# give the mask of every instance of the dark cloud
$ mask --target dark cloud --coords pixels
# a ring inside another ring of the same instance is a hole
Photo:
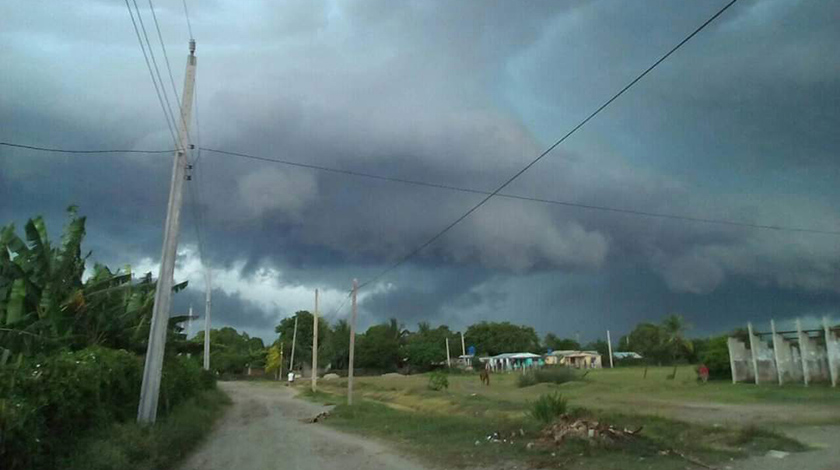
[[[198,109],[204,146],[491,191],[723,5],[657,2],[644,9],[605,2],[252,2],[213,1],[191,6],[198,46]],[[835,4],[768,0],[740,2],[568,141],[506,189],[510,193],[587,204],[768,224],[840,230],[838,175],[840,76]],[[412,325],[421,319],[461,326],[484,319],[512,320],[560,333],[593,335],[607,327],[619,329],[675,311],[685,312],[704,334],[749,318],[826,312],[840,289],[840,247],[837,237],[665,220],[496,198],[411,261],[371,286],[359,304],[367,324],[393,317]],[[322,173],[203,152],[196,176],[207,262],[230,284],[218,292],[219,322],[267,335],[278,319],[308,305],[308,292],[318,286],[329,291],[332,309],[353,278],[371,279],[475,204],[481,196]],[[10,65],[0,79],[0,139],[68,148],[166,148],[172,146],[125,8],[108,1],[0,6],[0,60]],[[151,266],[159,256],[171,164],[171,155],[68,156],[0,148],[0,220],[21,223],[30,216],[43,213],[56,233],[71,202],[89,217],[87,246],[99,262]],[[176,3],[156,2],[176,81],[180,85],[187,40],[182,10]],[[196,237],[190,210],[185,210],[181,241],[190,251],[181,262],[194,267]],[[202,303],[198,281],[175,304]]]

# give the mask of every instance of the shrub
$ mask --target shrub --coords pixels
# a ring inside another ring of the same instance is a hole
[[[517,384],[520,388],[535,385],[539,383],[549,383],[560,384],[578,379],[578,375],[576,371],[570,368],[569,367],[551,367],[529,371],[519,376]]]
[[[71,451],[81,436],[87,431],[110,424],[133,421],[136,416],[143,371],[143,359],[128,351],[97,347],[90,347],[76,352],[62,352],[41,358],[33,358],[14,366],[0,367],[0,468],[11,470],[22,468],[55,468],[57,459]],[[195,362],[182,357],[167,357],[164,363],[160,394],[160,416],[199,391],[215,384]]]
[[[520,388],[536,385],[538,383],[536,376],[533,372],[528,372],[518,376],[517,381],[517,386]]]
[[[428,388],[432,390],[439,391],[444,389],[448,389],[448,379],[446,374],[440,371],[435,371],[430,374],[429,379]]]
[[[730,362],[727,341],[727,336],[716,337],[710,340],[704,351],[700,356],[700,361],[708,367],[710,378],[719,379],[724,379],[731,378]]]
[[[568,406],[568,401],[557,392],[552,394],[543,394],[534,402],[530,404],[530,416],[539,421],[546,424],[551,422],[560,416],[566,413]]]

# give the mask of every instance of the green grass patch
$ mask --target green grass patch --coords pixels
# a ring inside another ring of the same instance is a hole
[[[433,465],[462,468],[498,464],[502,462],[547,468],[604,469],[645,469],[662,470],[695,467],[687,458],[713,465],[752,455],[761,455],[772,449],[793,452],[808,450],[801,443],[762,428],[730,428],[699,425],[658,417],[629,415],[567,407],[568,414],[576,417],[608,423],[619,429],[642,429],[638,437],[608,445],[577,439],[569,439],[559,446],[543,447],[537,444],[528,449],[529,442],[539,443],[542,422],[524,414],[514,418],[501,416],[491,417],[472,412],[472,408],[466,407],[455,413],[435,413],[394,407],[392,403],[383,403],[368,399],[358,399],[354,406],[338,405],[324,423],[335,428],[393,442],[403,450]],[[469,398],[484,406],[499,406],[486,397],[473,396]],[[343,401],[338,396],[320,392],[321,403]]]
[[[527,387],[541,383],[546,383],[561,384],[579,379],[579,373],[573,369],[565,367],[548,367],[548,368],[532,370],[518,376],[517,384],[519,388]]]
[[[60,467],[72,470],[154,470],[171,468],[181,461],[205,436],[211,429],[214,422],[223,414],[224,410],[231,402],[228,396],[220,390],[215,389],[204,391],[192,398],[186,400],[153,426],[141,426],[135,423],[116,423],[94,432],[82,439],[78,446],[78,450]]]
[[[536,420],[545,424],[548,424],[567,412],[568,405],[568,401],[562,397],[559,393],[541,395],[536,401],[531,404],[529,415]]]

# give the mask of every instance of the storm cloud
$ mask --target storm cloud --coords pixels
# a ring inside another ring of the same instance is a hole
[[[197,116],[191,139],[205,147],[491,192],[726,3],[675,3],[553,2],[228,1],[188,2],[198,47]],[[505,189],[506,193],[587,205],[839,232],[840,122],[840,6],[829,2],[742,0],[561,146]],[[840,238],[830,235],[673,220],[496,197],[417,256],[362,291],[359,316],[365,326],[394,316],[411,326],[419,321],[445,322],[457,329],[484,319],[528,323],[542,331],[593,338],[608,327],[619,332],[672,312],[683,313],[701,335],[724,330],[750,320],[831,314],[840,302]],[[460,216],[484,196],[290,167],[202,151],[193,181],[202,218],[203,262],[199,257],[193,210],[185,207],[177,276],[192,286],[174,299],[176,311],[203,304],[203,267],[214,273],[215,321],[269,338],[278,319],[312,306],[312,290],[322,288],[325,314],[346,317],[351,279],[369,280]],[[0,8],[0,140],[65,148],[167,149],[173,146],[125,6],[118,2],[54,2],[5,2]],[[21,224],[30,216],[44,214],[56,239],[66,205],[77,204],[88,219],[87,247],[97,261],[155,272],[159,257],[172,157],[168,154],[66,155],[0,147],[0,221]],[[176,84],[181,85],[188,35],[180,0],[155,1]]]

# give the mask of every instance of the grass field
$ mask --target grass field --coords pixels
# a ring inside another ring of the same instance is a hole
[[[344,406],[347,379],[319,382],[320,393],[309,398],[338,405],[327,423],[332,426],[392,441],[424,459],[449,466],[485,465],[508,461],[553,467],[561,464],[566,468],[640,468],[663,469],[694,467],[686,458],[712,464],[763,453],[770,449],[798,451],[806,447],[774,432],[778,424],[840,423],[840,391],[825,387],[733,385],[727,382],[697,383],[692,368],[682,367],[674,380],[666,379],[673,368],[649,368],[646,378],[642,367],[591,371],[584,379],[559,385],[541,384],[519,389],[516,384],[517,374],[493,374],[490,387],[483,386],[475,374],[449,375],[449,388],[442,391],[429,390],[427,375],[399,377],[364,377],[355,379],[356,406]],[[556,449],[528,450],[526,445],[537,437],[540,425],[528,415],[529,404],[543,394],[560,391],[578,412],[621,427],[644,427],[642,437],[626,445],[607,449],[584,442],[570,442]],[[486,436],[495,432],[513,437],[513,444],[487,443]],[[307,381],[297,386],[304,390],[309,386]]]

